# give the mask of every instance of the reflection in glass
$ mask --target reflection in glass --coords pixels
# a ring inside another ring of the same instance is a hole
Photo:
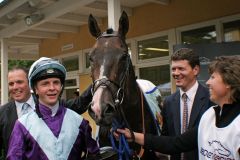
[[[168,40],[168,36],[161,36],[163,37],[159,37],[145,40],[139,41],[138,42],[138,59],[141,60],[147,59],[161,57],[170,55],[169,54],[169,49]]]
[[[209,27],[205,27],[192,30],[185,31],[181,33],[182,43],[183,44],[189,44],[206,43],[215,43],[216,41],[216,31],[215,26],[207,26]]]
[[[240,20],[236,20],[238,21],[227,22],[229,23],[223,23],[224,33],[224,40],[225,42],[240,41]]]

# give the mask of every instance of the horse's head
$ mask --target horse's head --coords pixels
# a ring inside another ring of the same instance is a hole
[[[101,33],[98,25],[95,19],[91,14],[89,17],[89,29],[91,34],[97,39],[95,44],[89,54],[91,66],[91,76],[93,81],[93,85],[92,89],[93,97],[89,111],[90,116],[94,119],[97,124],[104,125],[111,125],[113,116],[116,116],[116,107],[122,103],[124,96],[124,91],[123,91],[125,84],[127,75],[129,74],[129,68],[131,64],[130,57],[128,53],[128,49],[127,45],[125,41],[125,36],[128,30],[129,23],[127,13],[123,12],[120,18],[119,23],[119,27],[118,31],[113,31],[112,29],[108,29],[106,32]]]

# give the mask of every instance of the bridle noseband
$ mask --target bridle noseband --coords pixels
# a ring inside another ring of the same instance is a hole
[[[92,95],[94,95],[94,94],[99,87],[103,86],[107,87],[111,94],[115,104],[114,108],[117,109],[117,106],[121,105],[124,99],[124,90],[126,82],[126,78],[128,77],[129,73],[129,69],[131,61],[130,56],[128,53],[127,49],[126,51],[124,51],[127,56],[126,68],[124,73],[120,80],[120,83],[118,83],[109,79],[106,77],[101,78],[94,81],[92,87]],[[104,38],[109,37],[117,37],[122,40],[122,37],[116,32],[111,29],[106,30],[108,31],[102,33],[97,39],[98,40],[104,37]]]
[[[127,51],[125,51],[127,56],[126,65],[125,71],[120,80],[120,83],[118,83],[109,79],[106,77],[100,78],[94,81],[93,80],[92,91],[92,95],[94,95],[98,88],[101,87],[106,87],[110,92],[112,96],[112,98],[114,102],[114,110],[120,118],[121,120],[120,125],[122,125],[122,121],[124,124],[125,125],[120,127],[126,127],[130,129],[132,139],[135,140],[135,137],[131,128],[128,122],[121,106],[125,97],[124,96],[124,90],[126,86],[126,81],[129,76],[129,70],[131,62],[131,60],[130,56]],[[121,39],[123,38],[116,32],[109,33],[107,32],[109,31],[105,32],[96,39],[98,40],[104,37],[104,38],[109,37],[118,37]],[[113,123],[116,123],[116,119],[113,119]]]
[[[94,95],[98,88],[104,86],[109,90],[112,96],[113,101],[114,99],[114,105],[115,103],[114,109],[116,109],[116,106],[122,104],[124,97],[124,92],[122,87],[124,87],[119,85],[115,82],[110,80],[106,77],[103,78],[99,79],[98,79],[93,82],[92,89],[91,88],[92,95]],[[116,92],[114,91],[117,90]]]

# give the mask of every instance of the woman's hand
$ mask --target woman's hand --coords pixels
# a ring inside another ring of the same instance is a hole
[[[117,140],[119,139],[121,133],[122,134],[123,134],[127,140],[127,141],[132,142],[133,140],[132,139],[130,130],[127,128],[123,129],[116,129],[118,130],[114,132],[114,135]]]
[[[133,142],[133,141],[130,130],[126,128],[124,129],[117,129],[116,133],[115,131],[114,134],[115,138],[118,139],[119,139],[121,133],[122,134],[123,134],[127,140],[127,141],[132,142]],[[141,145],[144,145],[144,134],[140,133],[133,132],[135,139],[134,143],[135,142]]]

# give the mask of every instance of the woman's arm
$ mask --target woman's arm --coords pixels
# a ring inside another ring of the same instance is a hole
[[[179,136],[174,137],[166,136],[156,136],[149,134],[145,134],[134,132],[135,139],[134,142],[139,144],[143,146],[145,148],[160,152],[166,154],[174,154],[183,152],[190,151],[197,148],[197,128],[194,128],[190,130]],[[116,138],[119,138],[119,134],[121,133],[124,134],[128,141],[133,141],[129,129],[118,129],[114,134]]]

